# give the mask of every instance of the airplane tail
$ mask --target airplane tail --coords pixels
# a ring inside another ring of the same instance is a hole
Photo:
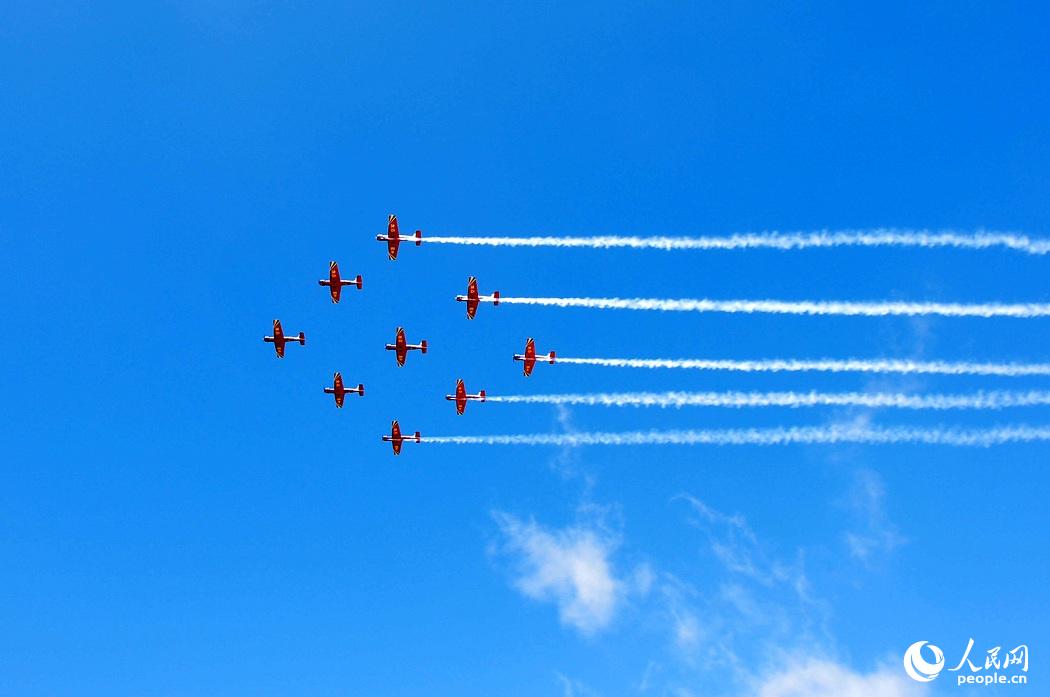
[[[296,340],[301,344],[299,345],[305,345],[305,336],[304,332],[299,332],[298,336]]]
[[[549,354],[549,364],[553,364],[555,363],[556,355],[554,351],[550,351]]]
[[[414,237],[415,243],[417,247],[421,245],[422,238],[420,230],[416,230],[413,237]]]
[[[486,393],[484,389],[483,389],[479,391],[480,399],[483,403],[486,399]]]
[[[421,340],[420,345],[420,349],[422,354],[426,354],[428,349],[428,345],[426,340]]]
[[[416,431],[414,434],[414,439],[417,443],[421,442],[421,435],[420,431]]]
[[[499,291],[494,291],[493,294],[493,305],[498,307],[500,299],[500,295]]]
[[[354,283],[359,291],[360,290],[361,290],[363,286],[363,281],[362,274],[361,276],[360,274],[356,276]]]
[[[363,384],[359,384],[357,390],[359,394],[359,396],[363,397],[365,393],[364,390],[364,386]]]

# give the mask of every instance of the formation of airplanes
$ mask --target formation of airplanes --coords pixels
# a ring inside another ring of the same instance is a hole
[[[328,287],[332,304],[339,304],[343,287],[352,286],[359,290],[363,289],[363,280],[360,274],[351,278],[342,278],[337,261],[330,261],[328,278],[318,280],[319,286]],[[469,276],[466,293],[455,297],[456,302],[465,302],[467,318],[473,320],[481,303],[490,302],[495,306],[500,305],[500,292],[494,290],[491,295],[480,295],[476,276]],[[418,229],[412,236],[401,238],[396,215],[389,215],[386,235],[377,235],[375,240],[386,242],[389,260],[396,260],[401,242],[405,240],[414,242],[417,247],[422,244],[422,233]],[[409,352],[417,349],[422,356],[428,353],[428,344],[425,339],[415,343],[408,343],[404,327],[396,327],[394,342],[385,345],[385,350],[394,351],[397,365],[404,366]],[[306,343],[305,333],[300,330],[297,335],[285,335],[280,319],[273,319],[273,334],[263,337],[264,342],[273,344],[277,358],[284,359],[287,344],[295,342],[304,347]],[[555,351],[537,356],[534,339],[528,337],[523,354],[513,354],[513,360],[523,362],[523,374],[527,377],[531,375],[538,360],[554,364],[556,359]],[[347,394],[365,395],[364,383],[353,387],[347,387],[340,372],[335,372],[331,386],[324,386],[323,393],[333,395],[336,408],[343,408]],[[486,393],[483,388],[474,394],[468,393],[464,381],[457,379],[454,394],[445,395],[446,400],[454,402],[457,415],[464,415],[468,401],[486,402]],[[420,431],[415,431],[413,435],[404,435],[397,420],[393,420],[390,435],[381,436],[382,441],[391,443],[394,454],[399,455],[405,442],[422,442]]]

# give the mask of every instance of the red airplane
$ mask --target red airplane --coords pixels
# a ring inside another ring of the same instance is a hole
[[[334,395],[336,407],[341,409],[344,404],[344,398],[347,393],[356,393],[363,397],[365,393],[363,384],[359,384],[356,388],[345,388],[340,372],[335,372],[334,377],[334,382],[333,387],[324,387],[324,393]]]
[[[396,260],[401,239],[399,232],[397,218],[393,213],[388,216],[388,229],[386,235],[376,235],[376,241],[386,241],[388,248],[388,256],[390,260]],[[416,230],[414,236],[407,238],[414,241],[416,246],[420,246],[422,239],[420,230]]]
[[[468,280],[467,295],[457,295],[455,300],[466,303],[467,315],[468,319],[474,319],[478,306],[481,301],[487,301],[491,300],[494,306],[498,306],[500,297],[499,291],[494,291],[491,296],[480,296],[478,290],[477,278],[471,275]]]
[[[513,360],[518,361],[524,361],[523,372],[525,376],[530,376],[537,360],[537,356],[533,338],[528,338],[526,344],[524,354],[514,354]],[[550,364],[554,364],[556,356],[554,351],[550,351],[546,358]]]
[[[391,435],[387,436],[385,435],[381,436],[382,441],[391,443],[395,455],[401,454],[402,445],[404,441],[420,443],[421,439],[420,432],[416,431],[413,436],[402,436],[398,420],[393,420],[391,430]]]
[[[298,337],[286,337],[283,332],[281,324],[279,319],[273,319],[273,336],[263,336],[265,342],[274,344],[276,353],[279,358],[283,358],[285,353],[285,343],[292,342],[298,341],[301,345],[305,345],[305,336],[303,332],[299,332]]]
[[[426,354],[428,348],[427,341],[423,340],[418,344],[407,344],[403,327],[397,327],[396,334],[395,344],[386,344],[385,349],[395,351],[398,365],[404,366],[408,350],[420,350],[422,354]]]
[[[330,261],[330,274],[329,279],[322,279],[318,281],[320,286],[330,286],[330,292],[333,303],[338,303],[340,300],[341,289],[343,286],[356,285],[358,290],[362,289],[363,283],[361,275],[357,275],[354,280],[342,280],[340,276],[338,265],[336,261]]]
[[[476,394],[467,394],[464,382],[462,379],[457,379],[455,395],[446,395],[445,399],[449,401],[455,401],[457,414],[462,415],[465,411],[466,405],[468,400],[477,400],[481,402],[486,402],[486,396],[485,390],[481,390]]]

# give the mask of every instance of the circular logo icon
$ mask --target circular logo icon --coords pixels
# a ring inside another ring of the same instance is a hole
[[[944,655],[940,648],[926,641],[918,641],[909,646],[904,655],[903,662],[906,673],[914,680],[921,682],[929,682],[938,676],[944,667]],[[927,647],[934,658],[932,662],[927,661],[922,654],[923,647]]]

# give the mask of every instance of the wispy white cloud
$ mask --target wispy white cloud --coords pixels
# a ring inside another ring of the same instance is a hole
[[[785,645],[820,650],[827,644],[825,603],[815,598],[806,575],[803,550],[796,550],[787,562],[771,552],[742,515],[723,513],[693,495],[683,494],[674,498],[689,505],[689,521],[707,537],[705,553],[718,562],[713,575],[709,568],[702,577],[686,576],[664,570],[654,570],[654,592],[649,611],[658,618],[657,627],[665,634],[668,654],[653,656],[640,684],[672,695],[681,689],[692,689],[700,681],[710,688],[712,679],[719,688],[706,690],[708,694],[731,694],[755,676],[754,656],[779,654]]]
[[[635,687],[639,692],[643,693],[648,692],[653,685],[654,680],[658,676],[662,669],[662,665],[656,661],[650,660],[647,664],[641,678]]]
[[[675,498],[686,501],[694,514],[693,523],[707,533],[711,551],[728,572],[747,577],[765,586],[784,584],[794,588],[802,596],[808,585],[800,563],[789,564],[770,558],[743,516],[736,514],[729,515],[715,510],[696,497],[686,494],[682,494]]]
[[[551,468],[566,480],[579,479],[583,486],[582,497],[585,501],[589,500],[591,491],[595,483],[594,475],[588,471],[586,467],[580,466],[580,450],[571,443],[565,443],[559,447],[549,461]],[[566,404],[555,404],[554,409],[554,425],[557,432],[569,436],[581,433],[576,426],[572,409]]]
[[[624,525],[617,506],[602,507],[586,501],[578,507],[576,521],[563,527],[551,527],[504,512],[492,513],[502,535],[501,551],[512,561],[512,584],[527,598],[556,607],[562,625],[588,637],[628,622],[660,637],[633,687],[638,693],[666,695],[718,694],[764,697],[911,697],[915,692],[905,677],[891,666],[864,673],[837,659],[840,653],[827,628],[827,606],[811,589],[805,570],[805,550],[800,548],[787,554],[757,534],[743,515],[723,513],[696,497],[684,493],[673,500],[688,504],[688,521],[707,538],[704,554],[718,563],[698,576],[662,563],[625,564],[621,547]],[[882,495],[881,480],[859,475],[854,505],[860,519],[880,520]],[[584,682],[562,673],[555,674],[565,697],[590,697],[597,693]]]
[[[642,563],[635,568],[632,575],[633,587],[638,596],[643,598],[649,595],[656,580],[656,575],[651,565],[647,563]]]
[[[867,673],[857,672],[846,666],[832,661],[814,658],[793,661],[789,666],[773,672],[756,682],[745,694],[760,697],[909,697],[920,694],[920,686],[904,677],[903,672],[890,667],[883,668]]]
[[[618,546],[618,540],[599,527],[582,525],[550,530],[531,520],[522,520],[508,513],[496,512],[494,516],[502,531],[505,541],[505,550],[516,558],[517,570],[514,584],[524,595],[538,601],[556,603],[562,623],[587,635],[608,627],[613,620],[626,588],[624,581],[616,577],[610,557]]]
[[[555,674],[562,689],[563,697],[600,697],[599,693],[594,690],[580,680],[571,678],[559,672]]]
[[[663,618],[673,655],[677,661],[692,668],[708,669],[719,663],[734,662],[736,658],[729,645],[730,636],[722,616],[712,604],[711,598],[701,593],[693,585],[670,573],[660,575],[658,598],[661,608],[658,615]]]
[[[855,522],[855,528],[844,533],[844,539],[851,556],[865,564],[870,564],[890,553],[906,541],[889,519],[885,509],[885,488],[881,477],[873,470],[863,469],[856,472],[853,485],[846,504]]]

